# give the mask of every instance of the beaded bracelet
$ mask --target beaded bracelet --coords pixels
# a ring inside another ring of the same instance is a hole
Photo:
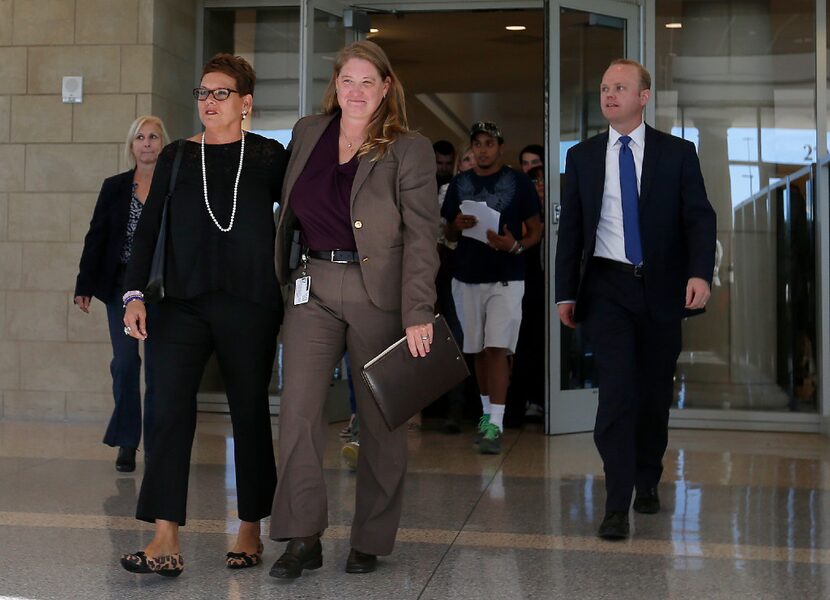
[[[140,291],[136,290],[132,290],[125,293],[122,297],[122,303],[125,308],[128,303],[132,301],[137,300],[144,301],[144,294]]]
[[[126,299],[123,303],[123,308],[126,308],[128,303],[129,303],[136,300],[140,301],[144,301],[142,297],[138,296],[131,296]]]

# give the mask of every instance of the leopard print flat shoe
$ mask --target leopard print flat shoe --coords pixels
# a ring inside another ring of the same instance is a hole
[[[141,574],[154,573],[167,577],[178,577],[183,571],[184,563],[182,555],[180,553],[158,557],[148,557],[142,550],[133,554],[124,554],[121,558],[121,565],[128,571]]]
[[[226,555],[226,564],[229,569],[241,569],[255,566],[261,563],[261,559],[264,549],[263,545],[260,541],[256,553],[252,554],[244,552],[228,552]]]
[[[147,558],[143,550],[132,554],[125,554],[121,556],[121,564],[123,568],[130,572],[143,574],[152,572],[147,563]]]

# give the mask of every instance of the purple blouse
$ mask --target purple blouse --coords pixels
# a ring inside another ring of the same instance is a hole
[[[350,206],[351,189],[359,163],[356,155],[347,163],[339,164],[339,152],[340,118],[335,118],[330,123],[314,148],[303,170],[294,185],[288,201],[302,228],[302,243],[314,251],[345,250],[357,251],[353,233]]]

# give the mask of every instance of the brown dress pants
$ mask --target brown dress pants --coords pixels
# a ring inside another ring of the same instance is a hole
[[[372,303],[365,289],[359,264],[338,264],[311,258],[307,270],[311,278],[310,301],[300,305],[293,305],[294,286],[290,290],[283,327],[285,385],[281,400],[279,426],[278,484],[273,503],[270,538],[277,540],[310,536],[324,531],[328,524],[327,499],[322,466],[327,426],[324,406],[334,368],[347,349],[354,374],[358,374],[363,365],[403,335],[400,311],[383,311]],[[358,375],[353,379],[360,422],[360,448],[357,468],[356,505],[351,534],[351,546],[365,554],[386,555],[392,552],[401,516],[407,454],[407,436],[405,427],[389,432],[362,378]],[[292,273],[292,281],[299,277],[299,270]]]

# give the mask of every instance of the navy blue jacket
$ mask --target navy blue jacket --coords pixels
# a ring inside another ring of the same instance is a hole
[[[75,289],[74,296],[93,296],[104,302],[110,302],[121,291],[116,289],[116,274],[120,261],[121,250],[125,241],[133,183],[134,169],[108,178],[103,183],[84,242]]]
[[[647,306],[653,318],[660,322],[668,322],[692,314],[685,310],[685,290],[689,278],[698,277],[711,283],[716,245],[716,216],[707,196],[696,150],[691,142],[656,130],[647,125],[640,187],[639,214],[643,261],[643,281]],[[591,267],[590,259],[594,253],[605,179],[605,167],[608,131],[582,142],[570,149],[567,155],[565,179],[555,261],[555,301],[576,300],[575,320],[583,320],[586,303],[582,299],[582,284]]]

